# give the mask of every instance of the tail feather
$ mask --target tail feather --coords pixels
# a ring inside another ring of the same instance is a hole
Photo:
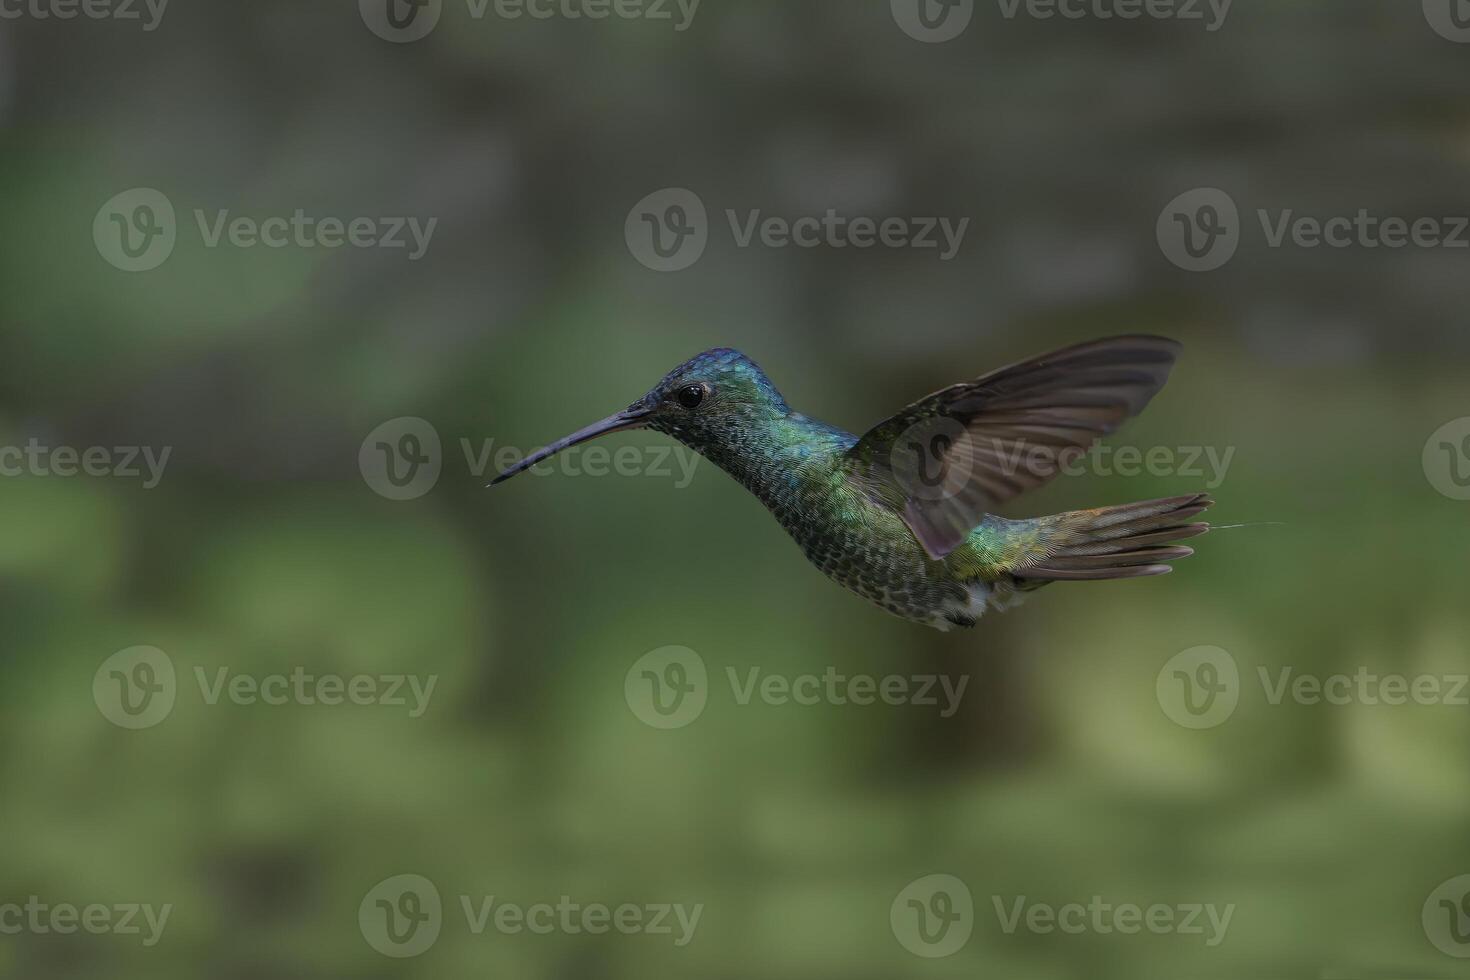
[[[1195,494],[1059,515],[1049,520],[1050,531],[1034,558],[1016,569],[1013,575],[1027,582],[1123,579],[1165,574],[1173,570],[1167,563],[1194,554],[1192,548],[1172,543],[1203,535],[1210,529],[1209,523],[1189,521],[1215,504],[1207,494]]]
[[[1203,534],[1212,529],[1210,524],[1204,523],[1179,525],[1152,532],[1117,538],[1101,540],[1090,544],[1081,544],[1071,547],[1070,553],[1077,556],[1090,555],[1106,555],[1118,553],[1120,547],[1135,549],[1189,539]]]

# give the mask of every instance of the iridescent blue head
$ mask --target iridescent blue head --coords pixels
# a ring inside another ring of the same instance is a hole
[[[764,373],[754,362],[736,349],[718,348],[703,352],[668,373],[655,387],[625,410],[570,435],[532,454],[500,475],[492,484],[501,482],[564,449],[608,433],[637,428],[648,428],[668,434],[698,450],[739,440],[735,438],[763,420],[786,416],[790,411],[784,399]]]

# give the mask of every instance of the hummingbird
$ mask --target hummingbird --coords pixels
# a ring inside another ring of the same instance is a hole
[[[534,452],[496,477],[492,487],[570,447],[612,432],[645,428],[671,436],[724,470],[762,502],[820,572],[895,616],[942,630],[972,627],[988,609],[1004,610],[1051,582],[1137,578],[1171,572],[1169,562],[1194,554],[1179,542],[1208,532],[1210,524],[1193,519],[1215,503],[1205,492],[1013,521],[997,515],[994,508],[1064,472],[1094,443],[1140,412],[1164,386],[1182,346],[1157,336],[1129,335],[1080,344],[1017,363],[929,394],[859,436],[793,410],[757,363],[730,347],[707,350],[675,368],[631,406]]]

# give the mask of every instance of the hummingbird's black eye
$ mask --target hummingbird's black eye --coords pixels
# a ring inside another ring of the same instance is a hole
[[[676,399],[683,408],[692,410],[698,407],[705,398],[705,389],[703,385],[693,384],[680,388],[676,394]]]

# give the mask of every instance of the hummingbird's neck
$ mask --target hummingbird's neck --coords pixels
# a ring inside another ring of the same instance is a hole
[[[852,434],[801,414],[782,410],[748,419],[721,439],[691,447],[732,476],[778,515],[822,496],[812,492],[828,483],[838,469],[842,456],[857,440]]]

